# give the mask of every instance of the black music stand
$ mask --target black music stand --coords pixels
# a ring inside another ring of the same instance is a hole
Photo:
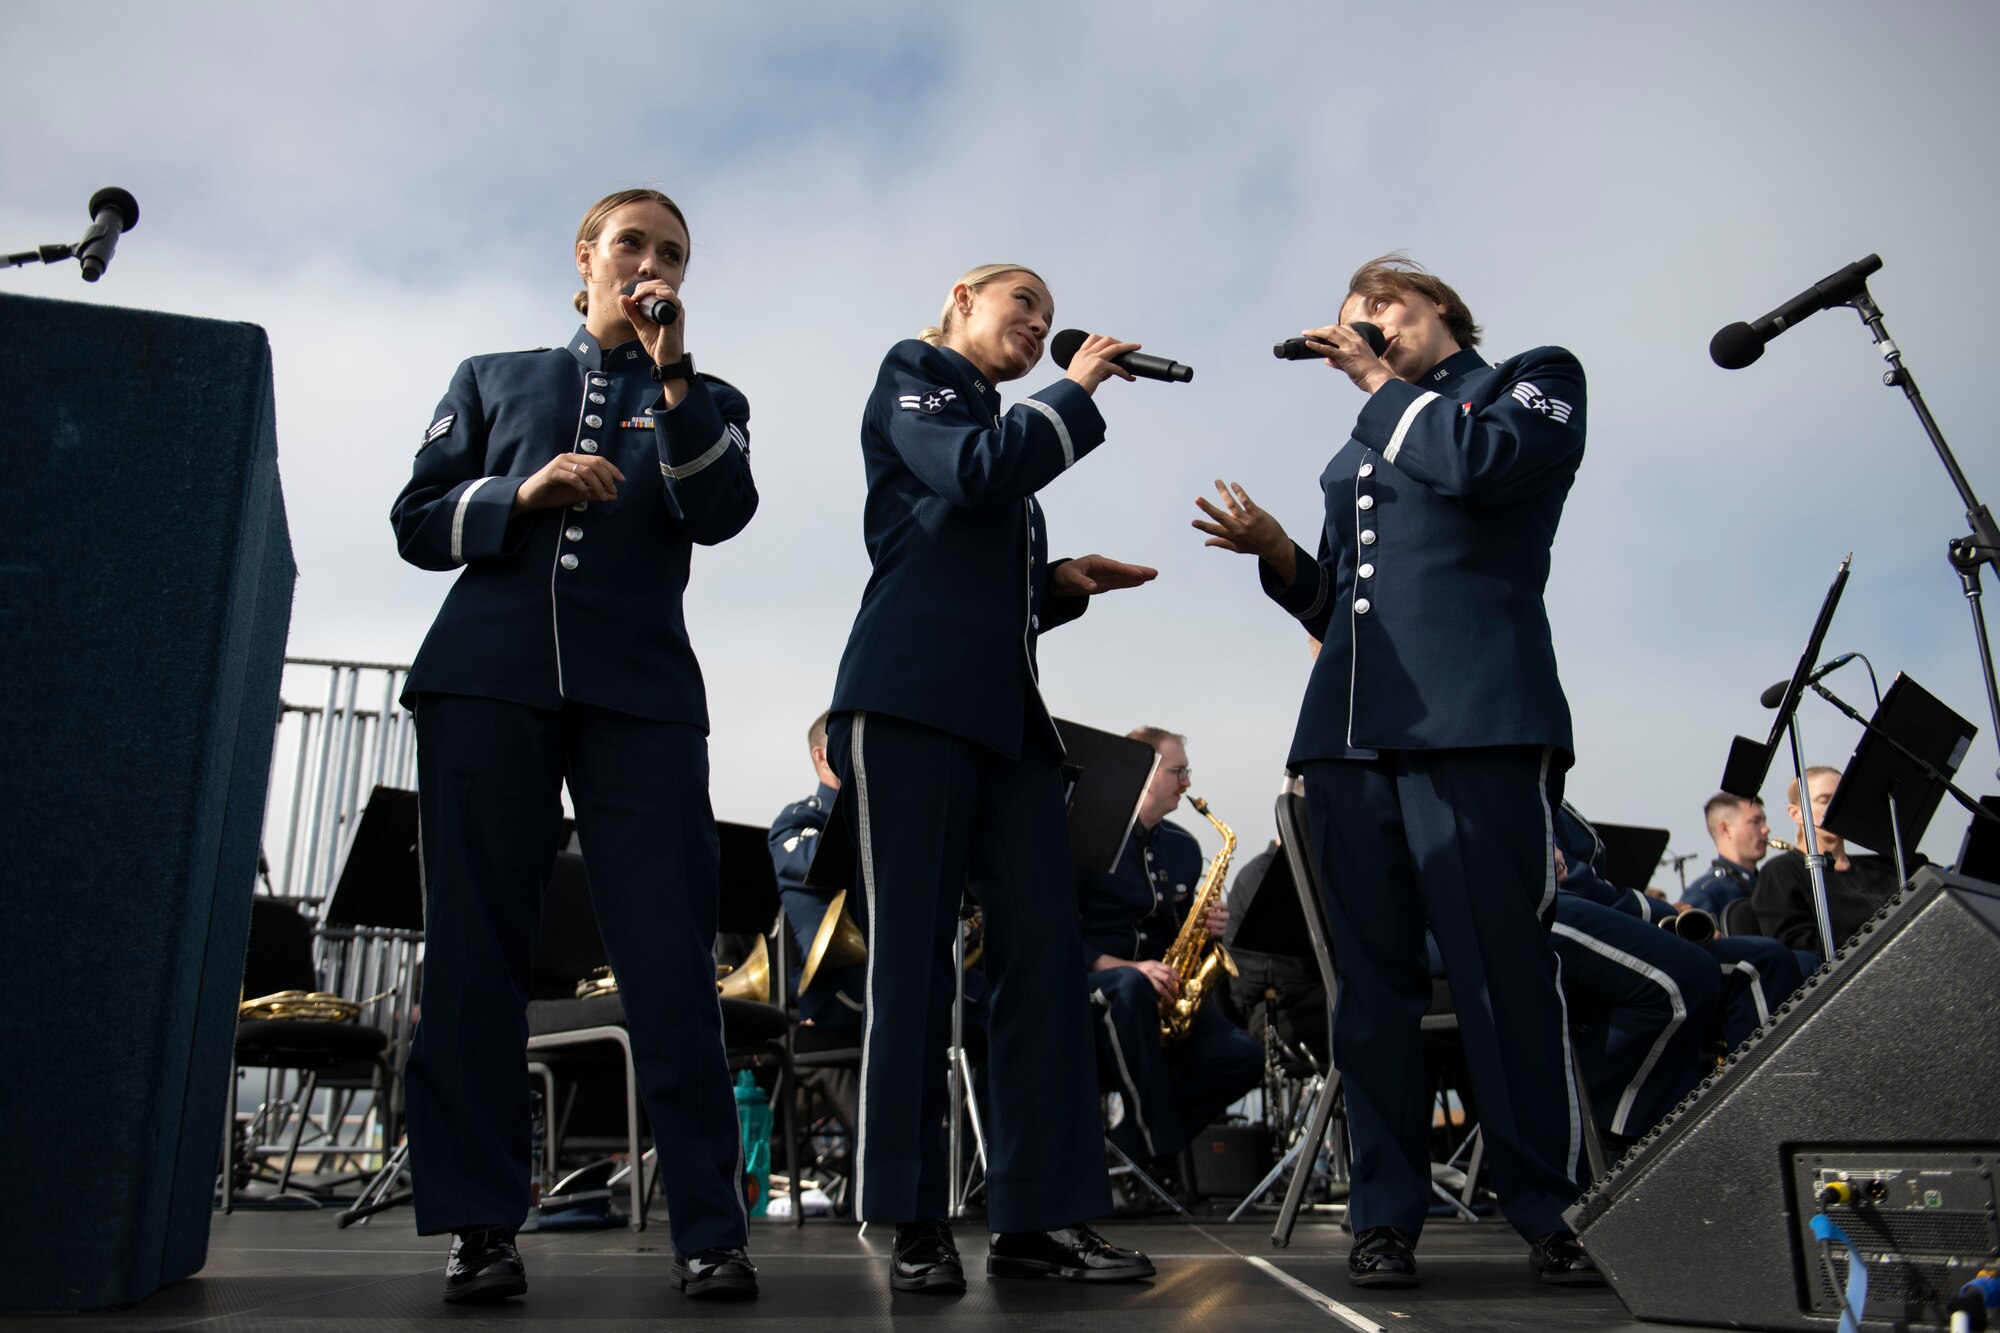
[[[1852,755],[1823,817],[1823,826],[1851,842],[1894,857],[1900,882],[1907,883],[1906,867],[1978,730],[1908,676],[1899,673],[1891,684]]]
[[[1594,828],[1605,849],[1605,877],[1613,886],[1643,890],[1650,885],[1653,872],[1657,869],[1670,838],[1668,830],[1639,826],[1629,826],[1592,822]]]
[[[424,929],[422,880],[418,844],[419,805],[417,792],[380,785],[372,790],[325,911],[323,923],[329,926],[355,926],[420,932]]]
[[[1844,557],[1819,609],[1806,646],[1783,692],[1769,737],[1762,744],[1740,735],[1734,738],[1720,786],[1724,792],[1749,800],[1761,802],[1761,789],[1781,738],[1789,728],[1795,773],[1801,795],[1802,836],[1800,849],[1811,881],[1823,955],[1830,960],[1837,952],[1827,903],[1824,858],[1818,851],[1801,734],[1797,722],[1797,708],[1813,670],[1851,568],[1851,553]]]

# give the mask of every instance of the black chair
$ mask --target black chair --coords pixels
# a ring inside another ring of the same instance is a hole
[[[530,980],[537,997],[528,1004],[529,1052],[551,1094],[552,1074],[577,1056],[601,1066],[608,1054],[622,1077],[629,1172],[630,1224],[635,1231],[644,1229],[651,1182],[642,1166],[640,1107],[631,1044],[622,1002],[616,993],[574,999],[575,984],[608,963],[590,902],[584,857],[566,851],[556,856],[544,902],[541,934]],[[719,824],[723,837],[722,891],[718,921],[719,933],[768,936],[779,927],[773,967],[774,985],[781,987],[785,958],[776,886],[764,845],[764,831]],[[725,998],[720,1001],[726,1049],[732,1071],[775,1064],[783,1094],[781,1119],[788,1173],[796,1179],[797,1147],[790,1105],[793,1076],[786,1011],[778,1004]],[[561,1136],[552,1095],[546,1095],[548,1153],[556,1154]],[[745,833],[754,836],[756,861],[745,865]],[[763,866],[761,881],[754,871],[757,862]]]
[[[267,1121],[276,1105],[289,1104],[296,1120],[282,1168],[275,1181],[281,1195],[288,1190],[314,1095],[322,1077],[353,1080],[358,1069],[379,1098],[391,1078],[383,1056],[390,1039],[382,1029],[359,1023],[300,1018],[240,1019],[234,1042],[225,1113],[224,1159],[218,1191],[223,1213],[231,1212],[237,1200],[238,1177],[258,1175],[255,1162],[244,1159],[236,1130],[235,1093],[240,1068],[296,1071],[304,1076],[297,1094],[286,1103],[268,1102],[258,1115]],[[244,977],[244,996],[250,1000],[289,990],[312,992],[321,989],[313,959],[314,926],[296,907],[272,897],[253,899]]]
[[[1726,936],[1755,936],[1763,933],[1751,899],[1744,896],[1725,905],[1718,923],[1722,934]]]

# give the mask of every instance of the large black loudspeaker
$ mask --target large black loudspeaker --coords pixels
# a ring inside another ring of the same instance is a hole
[[[1827,1211],[1864,1254],[1870,1279],[1862,1327],[1877,1330],[1946,1323],[1943,1305],[1984,1261],[2000,1256],[1995,1174],[2000,1167],[2000,887],[1927,868],[1773,1019],[1772,1031],[1745,1046],[1581,1201],[1572,1215],[1583,1242],[1630,1310],[1641,1319],[1778,1330],[1832,1330],[1840,1313],[1833,1278],[1847,1279],[1844,1248],[1831,1265],[1809,1229],[1823,1185],[1844,1179],[1855,1200]]]
[[[0,1239],[0,1309],[71,1309],[126,1304],[203,1267],[223,1127],[225,1096],[295,570],[277,474],[269,345],[255,326],[0,295],[0,467],[9,501],[0,533],[0,1000],[0,1174],[11,1206]]]

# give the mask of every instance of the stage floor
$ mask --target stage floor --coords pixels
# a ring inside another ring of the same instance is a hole
[[[459,1333],[491,1329],[609,1333],[661,1327],[661,1320],[723,1322],[740,1329],[889,1329],[891,1318],[948,1320],[955,1333],[998,1333],[1026,1328],[1116,1330],[1318,1331],[1471,1329],[1552,1333],[1643,1330],[1608,1289],[1568,1290],[1542,1287],[1528,1275],[1525,1245],[1501,1223],[1431,1223],[1418,1250],[1424,1284],[1414,1291],[1370,1292],[1348,1287],[1343,1266],[1350,1240],[1334,1220],[1302,1221],[1288,1250],[1271,1246],[1269,1216],[1231,1226],[1217,1219],[1110,1222],[1100,1228],[1110,1239],[1147,1250],[1161,1270],[1152,1283],[1100,1285],[985,1279],[981,1230],[959,1228],[971,1282],[961,1298],[890,1294],[885,1277],[887,1236],[874,1227],[864,1239],[852,1223],[812,1218],[803,1229],[762,1221],[752,1231],[752,1253],[762,1275],[762,1299],[745,1305],[688,1302],[673,1287],[666,1230],[532,1233],[520,1238],[531,1286],[527,1298],[499,1307],[452,1307],[439,1299],[447,1240],[417,1237],[407,1209],[342,1231],[331,1212],[255,1211],[216,1216],[205,1270],[125,1311],[84,1315],[6,1317],[7,1332],[198,1329],[208,1333],[449,1327]]]

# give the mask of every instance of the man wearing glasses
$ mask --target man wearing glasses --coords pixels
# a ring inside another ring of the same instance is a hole
[[[1196,1133],[1262,1080],[1263,1054],[1259,1043],[1231,1021],[1213,1000],[1199,1008],[1187,1038],[1166,1048],[1160,1036],[1160,1005],[1179,993],[1179,977],[1160,960],[1178,934],[1190,896],[1200,881],[1205,859],[1193,835],[1164,817],[1178,806],[1192,779],[1184,735],[1148,726],[1127,734],[1153,746],[1161,759],[1141,799],[1136,822],[1115,872],[1079,871],[1078,890],[1086,981],[1096,1023],[1100,1068],[1120,1095],[1124,1111],[1110,1131],[1113,1144],[1156,1177],[1172,1177],[1174,1161]],[[1230,920],[1227,905],[1219,900],[1205,921],[1210,939],[1222,939]]]

